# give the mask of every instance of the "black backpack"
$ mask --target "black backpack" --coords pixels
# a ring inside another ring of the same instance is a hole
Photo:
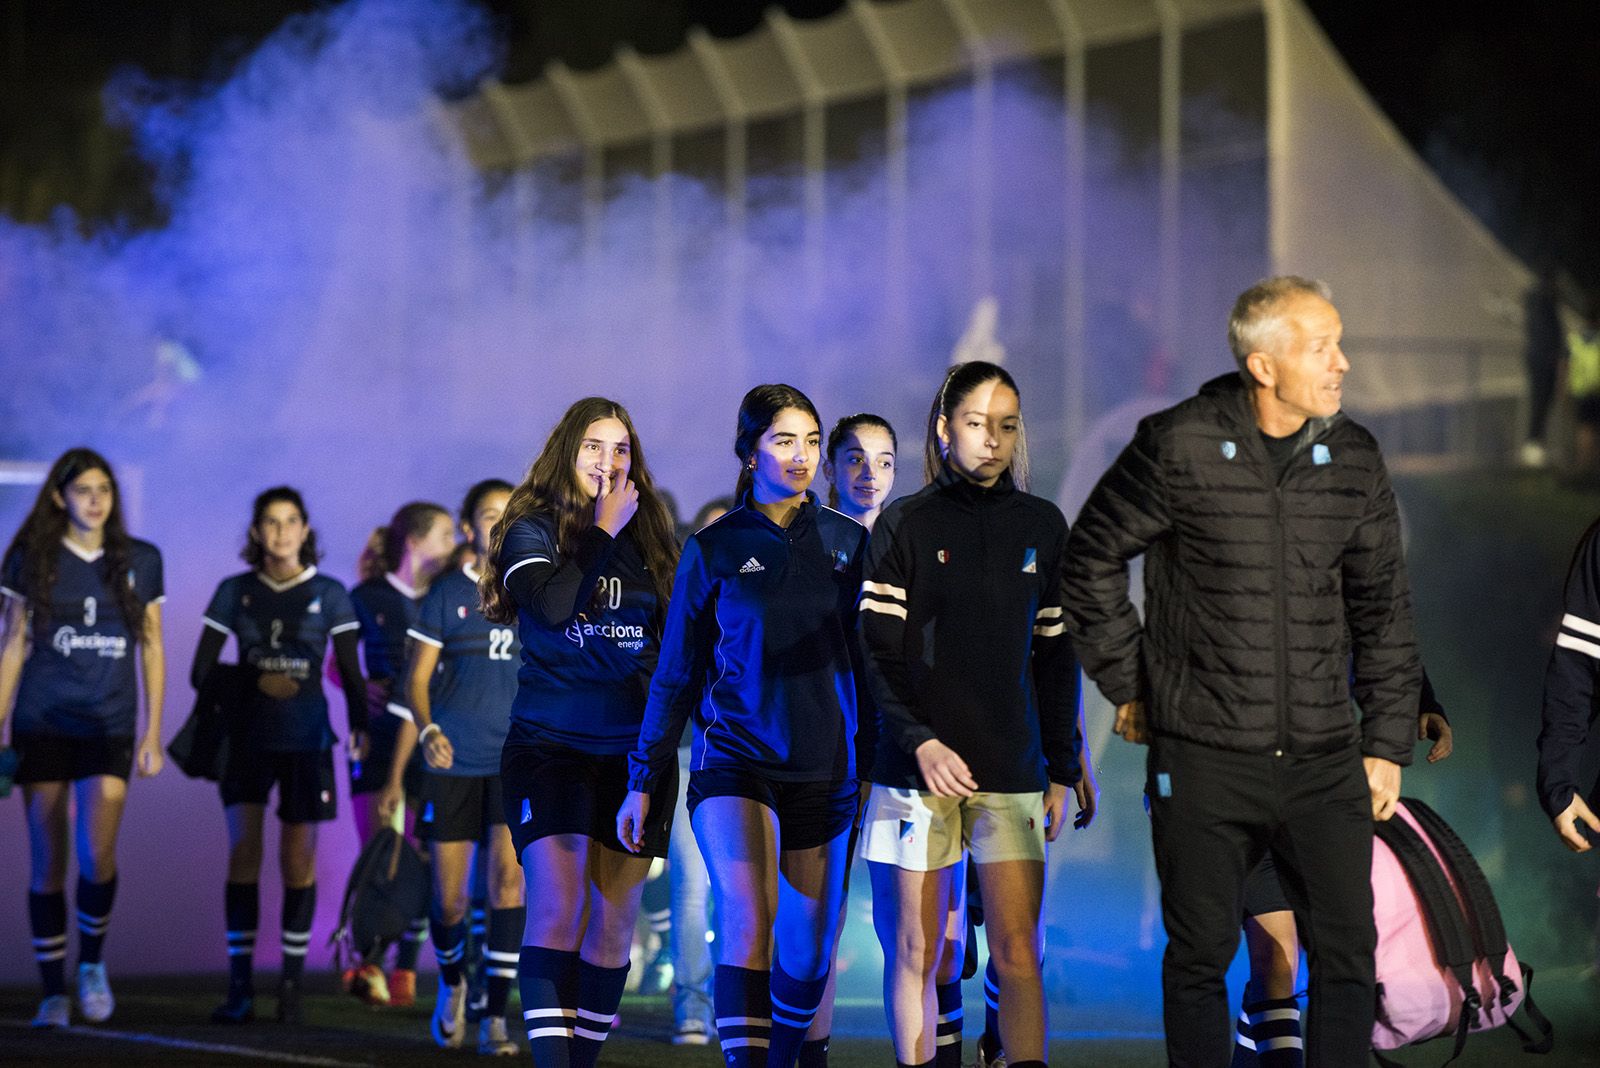
[[[344,894],[338,926],[331,938],[337,967],[341,970],[377,958],[389,945],[397,943],[414,919],[426,915],[430,893],[427,870],[417,850],[392,827],[384,827],[373,836],[358,856]]]

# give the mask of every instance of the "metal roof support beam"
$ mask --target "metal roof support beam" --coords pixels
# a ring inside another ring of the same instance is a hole
[[[591,260],[597,249],[603,204],[604,161],[602,134],[585,106],[571,71],[561,61],[553,61],[547,68],[546,75],[577,133],[582,146],[583,164],[582,190],[583,194],[583,243],[585,258]]]
[[[942,5],[956,28],[973,71],[973,197],[972,300],[992,295],[994,287],[993,249],[994,209],[993,173],[995,92],[994,87],[994,63],[992,53],[970,13],[958,0],[942,0]]]
[[[890,322],[889,333],[896,353],[901,353],[910,342],[909,286],[909,259],[907,221],[907,207],[909,196],[908,154],[908,99],[909,73],[894,51],[887,32],[870,0],[849,0],[847,11],[857,20],[881,70],[886,84],[886,168],[887,234],[886,263]]]
[[[1083,432],[1086,418],[1086,304],[1087,68],[1087,46],[1081,22],[1069,0],[1049,0],[1064,43],[1065,140],[1063,314],[1063,438],[1070,452]]]
[[[745,229],[747,213],[748,145],[748,111],[711,37],[703,28],[697,26],[689,29],[688,42],[717,98],[725,117],[724,150],[725,194],[728,217],[728,284],[725,291],[723,330],[731,364],[741,367],[748,361],[739,324],[745,301]]]
[[[1159,128],[1160,158],[1158,332],[1165,351],[1176,352],[1181,331],[1179,321],[1181,274],[1181,137],[1182,101],[1181,96],[1182,14],[1176,0],[1155,0],[1160,23],[1160,115]]]
[[[804,257],[806,280],[814,292],[821,284],[823,271],[823,244],[822,237],[826,207],[826,92],[819,77],[806,55],[791,18],[780,8],[774,7],[767,10],[766,22],[783,57],[800,90],[802,101],[802,148],[804,216],[805,220]]]
[[[639,102],[651,132],[651,155],[656,263],[657,273],[663,288],[662,296],[669,302],[676,285],[674,246],[674,226],[670,178],[673,163],[672,148],[673,121],[666,103],[652,81],[635,49],[626,45],[618,50],[616,58],[627,84]]]

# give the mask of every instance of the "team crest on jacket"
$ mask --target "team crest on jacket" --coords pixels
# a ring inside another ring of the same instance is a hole
[[[1234,459],[1237,454],[1237,446],[1235,442],[1229,440],[1223,442],[1220,447],[1221,453],[1225,459],[1230,460]]]
[[[1331,460],[1331,452],[1325,444],[1318,443],[1313,446],[1312,453],[1312,457],[1314,465],[1323,465],[1328,464]]]
[[[1025,550],[1024,561],[1021,569],[1023,573],[1027,573],[1032,574],[1037,573],[1037,568],[1036,549],[1031,547]]]
[[[936,558],[939,563],[944,564],[948,563],[949,557],[947,550],[941,549],[936,552]]]
[[[841,572],[848,570],[848,555],[843,549],[835,549],[832,554],[834,559],[834,571]]]
[[[322,603],[319,596],[308,605],[306,610],[308,614],[320,614],[322,611]]]

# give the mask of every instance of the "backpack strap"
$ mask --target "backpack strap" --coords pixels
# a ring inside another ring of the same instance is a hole
[[[1455,893],[1438,861],[1416,830],[1403,820],[1390,819],[1376,824],[1376,835],[1393,853],[1422,902],[1422,909],[1437,963],[1454,976],[1462,993],[1463,1003],[1455,1039],[1455,1051],[1447,1064],[1459,1057],[1469,1031],[1478,1025],[1481,1001],[1471,974],[1476,955],[1465,917]]]
[[[1531,1035],[1513,1018],[1508,1018],[1507,1022],[1523,1042],[1523,1052],[1535,1054],[1547,1054],[1553,1049],[1553,1025],[1534,1003],[1531,990],[1534,974],[1533,969],[1526,964],[1521,964],[1524,996],[1522,1006],[1538,1032],[1537,1037]]]
[[[1509,1005],[1515,994],[1515,983],[1505,975],[1504,966],[1508,943],[1501,913],[1485,876],[1463,841],[1435,810],[1420,800],[1403,797],[1402,802],[1433,842],[1455,882],[1467,901],[1470,928],[1477,953],[1488,965],[1500,991],[1500,1005]]]

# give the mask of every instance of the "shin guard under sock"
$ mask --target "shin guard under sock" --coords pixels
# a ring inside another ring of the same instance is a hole
[[[285,887],[282,905],[282,980],[297,981],[301,978],[310,941],[316,901],[316,883],[303,887]]]
[[[64,969],[67,937],[66,897],[63,891],[51,893],[35,893],[30,891],[28,895],[29,916],[34,953],[40,972],[43,991],[47,997],[66,993]]]
[[[598,1060],[602,1045],[609,1034],[614,1022],[630,966],[626,963],[616,968],[603,968],[580,959],[578,969],[578,994],[570,1068],[592,1068]]]
[[[772,1030],[771,995],[771,972],[741,968],[729,965],[717,965],[714,972],[714,1006],[717,1030],[726,1068],[756,1068],[766,1065]]]
[[[79,963],[99,963],[102,959],[103,946],[117,887],[117,878],[113,875],[109,880],[99,883],[90,882],[80,874],[77,884],[76,908],[79,933]]]
[[[577,953],[523,944],[521,948],[518,977],[526,1033],[533,1062],[543,1068],[570,1068],[577,1000],[579,958]]]

